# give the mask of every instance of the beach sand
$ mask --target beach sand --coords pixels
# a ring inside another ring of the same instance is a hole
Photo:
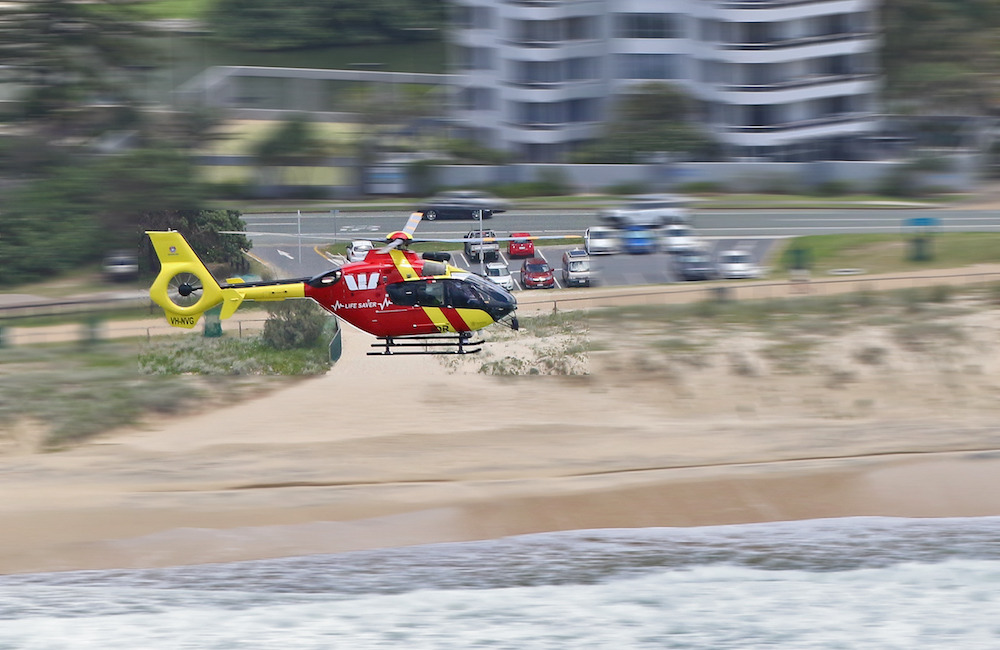
[[[754,336],[729,336],[711,356],[685,369],[620,345],[592,355],[588,376],[493,377],[476,373],[481,357],[445,364],[435,357],[366,357],[370,336],[345,330],[345,355],[329,373],[269,392],[255,399],[110,433],[70,449],[45,454],[37,451],[38,428],[27,421],[0,436],[0,468],[6,497],[0,504],[0,573],[167,566],[481,539],[567,529],[693,526],[848,516],[946,517],[1000,515],[1000,360],[995,347],[1000,332],[996,310],[962,315],[974,339],[945,349],[901,351],[879,330],[862,330],[828,344],[808,374],[768,370],[754,353]],[[492,356],[530,354],[526,344],[510,340],[493,343]],[[873,361],[858,352],[883,347],[887,358]]]

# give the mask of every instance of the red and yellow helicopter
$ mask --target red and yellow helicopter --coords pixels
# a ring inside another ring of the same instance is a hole
[[[412,236],[424,213],[413,213],[403,230],[388,234],[386,246],[369,252],[363,261],[349,263],[309,278],[248,283],[236,277],[219,284],[180,233],[173,231],[147,231],[162,267],[150,289],[150,298],[163,309],[170,325],[192,329],[204,312],[221,304],[221,319],[229,318],[245,300],[270,301],[307,298],[348,323],[377,337],[381,341],[371,346],[382,350],[368,354],[462,354],[480,351],[481,340],[472,341],[472,333],[496,322],[518,329],[515,297],[499,286],[475,274],[447,263],[448,253],[424,253],[420,255],[408,249],[416,241],[457,241],[453,240],[415,240]]]

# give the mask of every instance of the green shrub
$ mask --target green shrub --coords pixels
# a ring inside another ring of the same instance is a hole
[[[262,336],[263,341],[272,348],[282,350],[313,347],[317,342],[327,321],[327,317],[320,307],[310,300],[291,300],[277,303],[269,307],[270,315],[265,324]]]

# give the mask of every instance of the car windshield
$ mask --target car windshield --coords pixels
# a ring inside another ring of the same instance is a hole
[[[667,235],[671,237],[684,237],[689,236],[689,232],[685,229],[679,229],[671,229],[667,231]]]
[[[487,267],[486,271],[488,276],[495,277],[503,277],[509,275],[509,270],[505,267]]]
[[[738,264],[747,263],[749,260],[747,254],[741,253],[729,253],[724,258],[724,262],[730,264]]]
[[[549,265],[543,263],[541,264],[527,264],[525,269],[529,272],[534,273],[544,273],[550,271]]]
[[[589,260],[571,260],[568,265],[568,270],[576,272],[588,271],[590,267]]]

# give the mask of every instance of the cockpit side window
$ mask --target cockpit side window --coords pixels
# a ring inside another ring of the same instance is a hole
[[[455,308],[482,308],[483,298],[474,286],[469,282],[457,279],[447,280],[448,296],[449,306]]]
[[[405,306],[442,307],[446,305],[445,294],[445,285],[443,281],[437,280],[416,280],[388,284],[385,289],[391,301],[397,305]]]

